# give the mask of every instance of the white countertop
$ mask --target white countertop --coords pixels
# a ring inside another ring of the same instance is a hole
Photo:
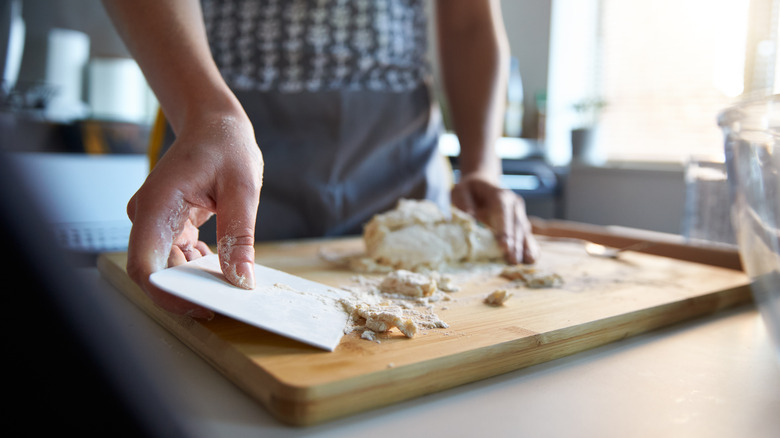
[[[760,316],[752,304],[624,340],[561,359],[313,427],[295,428],[279,423],[254,401],[168,332],[145,315],[102,278],[94,267],[82,270],[88,280],[110,295],[121,313],[123,325],[141,338],[160,373],[165,373],[174,397],[180,400],[181,413],[199,436],[210,437],[394,437],[440,436],[455,437],[486,436],[571,437],[777,437],[780,430],[780,360],[767,335]]]

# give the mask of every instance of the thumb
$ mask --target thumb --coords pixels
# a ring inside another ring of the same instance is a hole
[[[476,204],[466,182],[462,182],[459,184],[455,185],[451,191],[451,200],[452,204],[469,215],[474,216],[476,215]]]
[[[255,224],[259,199],[259,187],[256,191],[243,185],[243,189],[234,187],[221,195],[217,209],[217,236],[218,254],[222,271],[230,283],[245,289],[251,289],[255,288],[254,265],[254,240]]]

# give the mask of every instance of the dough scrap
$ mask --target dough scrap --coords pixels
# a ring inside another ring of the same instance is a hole
[[[515,265],[505,267],[499,275],[510,280],[518,280],[524,284],[527,288],[548,288],[557,287],[563,284],[563,279],[558,273],[549,273],[543,272],[534,267],[526,265]]]
[[[370,331],[374,333],[382,333],[387,332],[396,326],[407,338],[412,338],[418,333],[418,326],[410,317],[406,316],[401,308],[397,306],[372,305],[364,302],[359,302],[343,301],[344,307],[350,314],[353,320],[361,318],[365,320],[364,331]]]
[[[373,341],[377,341],[376,337],[376,333],[370,330],[364,330],[362,334],[361,333],[361,338],[366,340]]]
[[[494,306],[500,306],[504,305],[513,294],[505,289],[497,289],[492,292],[485,297],[484,302],[486,304]]]
[[[439,275],[439,279],[437,281],[437,288],[445,292],[456,292],[460,290],[460,287],[456,285],[452,277],[448,275]]]

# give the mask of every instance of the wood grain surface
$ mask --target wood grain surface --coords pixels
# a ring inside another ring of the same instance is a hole
[[[395,330],[377,338],[378,342],[361,339],[358,333],[347,334],[334,352],[325,352],[222,316],[206,322],[168,313],[156,307],[125,273],[126,253],[103,254],[98,261],[98,269],[116,288],[284,422],[297,425],[309,425],[408,399],[561,357],[673,323],[721,310],[751,300],[748,278],[741,271],[657,255],[627,252],[616,260],[587,256],[581,242],[557,238],[562,234],[555,238],[540,237],[544,254],[536,266],[542,270],[558,273],[564,280],[562,287],[547,289],[527,289],[496,275],[500,265],[486,265],[451,273],[461,290],[447,294],[450,299],[433,303],[433,310],[450,328],[423,330],[411,340]],[[257,244],[256,257],[258,263],[336,287],[354,287],[373,275],[356,273],[323,260],[320,253],[343,254],[360,253],[364,246],[359,238]],[[497,288],[509,288],[514,296],[502,307],[485,306],[482,298]]]

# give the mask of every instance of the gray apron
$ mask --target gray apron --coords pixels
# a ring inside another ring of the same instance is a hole
[[[393,208],[399,198],[431,199],[446,208],[449,203],[446,169],[437,148],[441,127],[439,113],[433,105],[428,88],[423,86],[409,92],[331,91],[312,93],[287,93],[239,92],[238,96],[252,120],[265,163],[264,180],[260,201],[256,231],[256,240],[269,240],[340,235],[361,233],[363,224],[375,214]]]

